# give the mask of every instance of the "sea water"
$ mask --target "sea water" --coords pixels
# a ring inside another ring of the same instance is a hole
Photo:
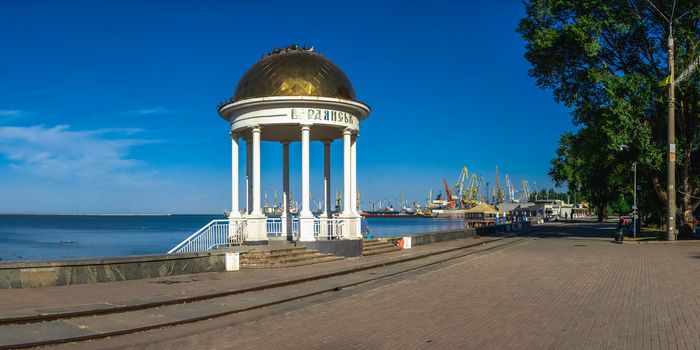
[[[193,233],[213,219],[226,219],[220,215],[155,215],[151,216],[129,215],[0,215],[0,260],[5,261],[73,259],[96,257],[107,257],[165,253]],[[377,237],[399,236],[461,228],[464,224],[462,220],[414,218],[368,218],[367,222],[371,234]]]

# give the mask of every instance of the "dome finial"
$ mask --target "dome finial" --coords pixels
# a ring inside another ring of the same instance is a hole
[[[274,49],[249,69],[240,80],[235,90],[231,101],[235,102],[246,99],[279,96],[313,96],[342,99],[356,101],[354,88],[345,73],[331,61],[311,47],[296,45],[291,45],[286,47]]]
[[[310,47],[302,46],[295,44],[293,44],[286,47],[280,48],[275,48],[265,56],[269,56],[281,53],[292,52],[297,51],[304,52],[312,52],[314,51],[313,47]]]

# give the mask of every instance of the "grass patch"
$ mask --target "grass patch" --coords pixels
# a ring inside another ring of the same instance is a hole
[[[664,240],[665,231],[660,230],[656,228],[642,227],[638,233],[636,239],[632,237],[632,232],[626,233],[625,240],[636,241],[645,241]]]

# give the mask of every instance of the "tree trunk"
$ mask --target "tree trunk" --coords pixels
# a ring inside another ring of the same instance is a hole
[[[682,166],[681,167],[680,186],[683,190],[681,194],[681,217],[683,221],[676,224],[678,227],[679,238],[686,239],[691,239],[695,238],[695,228],[693,225],[693,198],[691,197],[692,189],[690,183],[690,152],[687,152]]]
[[[652,176],[651,178],[653,186],[659,198],[662,202],[664,207],[666,207],[666,204],[668,200],[667,193],[662,184],[658,176]]]
[[[597,216],[597,220],[598,222],[602,222],[607,219],[608,214],[607,209],[607,203],[598,203],[596,210]]]
[[[694,211],[694,205],[692,195],[694,192],[692,181],[692,164],[693,141],[696,137],[697,125],[697,116],[690,110],[688,110],[689,105],[681,98],[677,106],[679,113],[679,120],[682,127],[681,131],[684,142],[680,144],[683,148],[683,160],[680,171],[680,187],[682,191],[681,195],[680,212],[683,222],[676,225],[679,227],[679,233],[686,238],[695,238]],[[681,91],[681,97],[685,96]]]
[[[683,211],[683,224],[690,227],[693,232],[696,230],[693,224],[693,198],[691,194],[693,191],[692,185],[690,179],[690,158],[691,154],[688,149],[685,153],[685,157],[681,171],[681,187],[683,191],[681,199],[681,207]]]

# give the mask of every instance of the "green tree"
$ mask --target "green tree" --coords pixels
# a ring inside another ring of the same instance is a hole
[[[631,212],[632,211],[632,207],[630,202],[623,196],[619,196],[616,200],[612,201],[609,206],[610,210],[614,213],[619,213],[625,215]]]
[[[607,209],[610,203],[620,197],[621,189],[626,185],[622,182],[626,180],[624,174],[625,170],[620,152],[605,150],[598,146],[610,143],[610,135],[604,130],[594,127],[581,128],[577,134],[566,133],[562,136],[557,153],[557,157],[552,160],[552,167],[549,173],[558,187],[566,183],[571,187],[580,188],[585,197],[595,209],[599,222],[607,217]]]
[[[517,30],[526,41],[526,57],[532,66],[529,72],[535,79],[539,88],[552,90],[555,100],[572,108],[573,121],[580,129],[575,133],[564,134],[550,173],[557,183],[581,189],[598,210],[600,219],[608,204],[618,199],[620,194],[633,190],[628,180],[630,163],[637,161],[640,176],[647,177],[661,202],[666,201],[667,195],[662,185],[665,181],[666,109],[666,90],[658,87],[657,82],[666,77],[668,24],[658,12],[665,13],[669,19],[674,12],[673,31],[677,72],[683,71],[697,55],[700,42],[700,7],[696,1],[598,0],[525,0],[526,17],[522,19]],[[698,135],[700,102],[699,78],[697,73],[676,86],[676,129],[679,172],[679,196],[685,224],[691,223],[694,211],[700,204],[700,173],[691,165],[699,155]],[[626,152],[619,151],[622,144],[630,146]]]

